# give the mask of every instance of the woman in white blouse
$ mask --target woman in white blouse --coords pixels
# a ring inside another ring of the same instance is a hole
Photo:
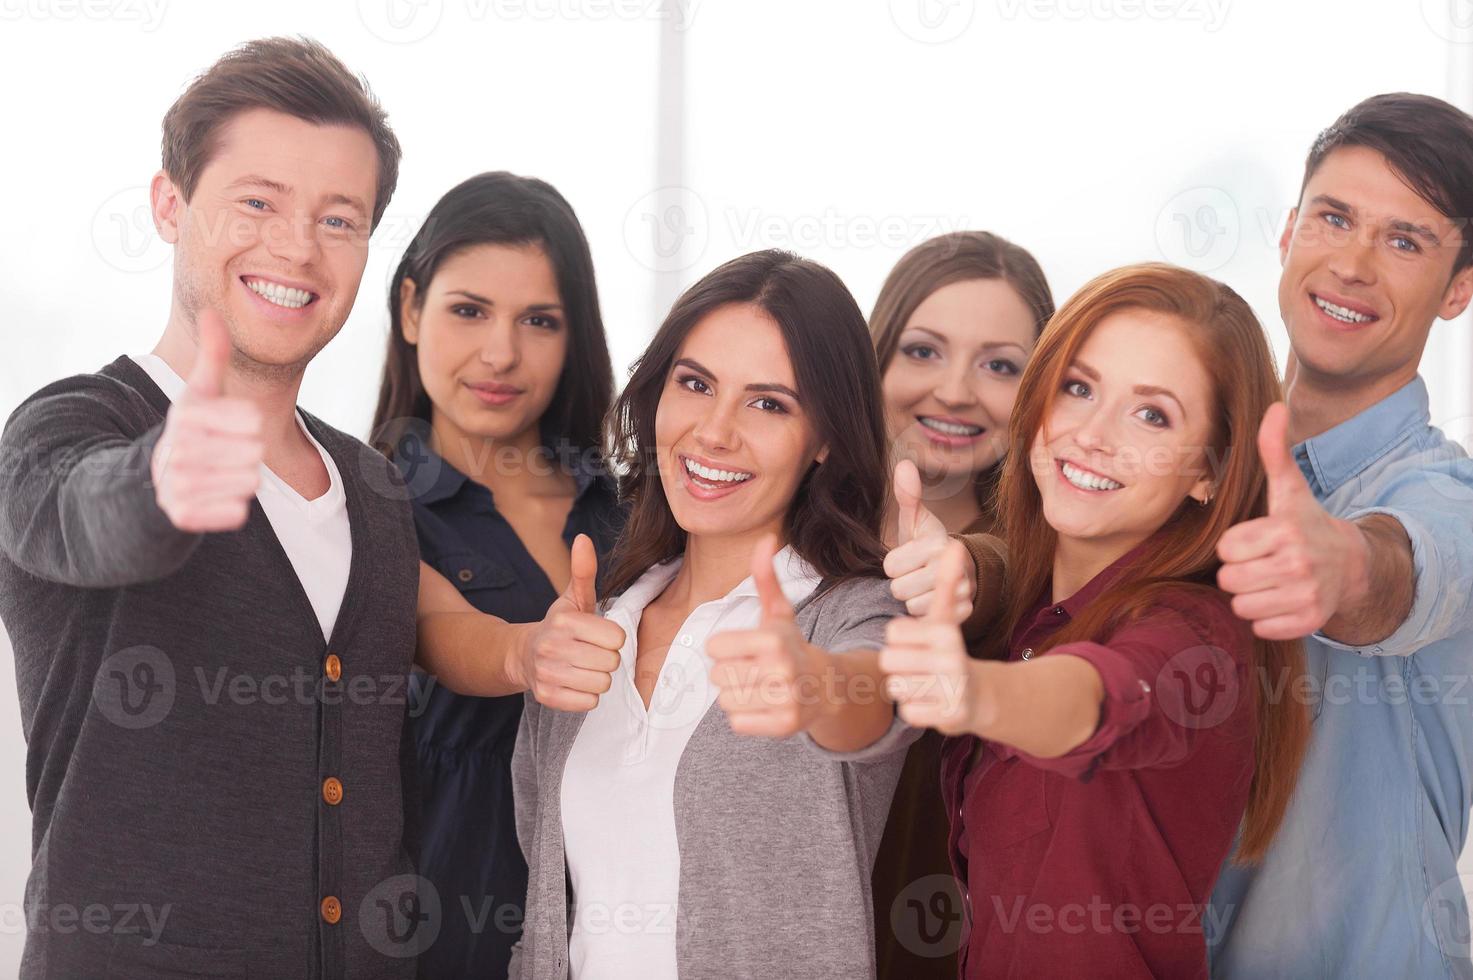
[[[877,368],[863,316],[842,283],[829,270],[781,251],[745,255],[714,271],[681,296],[642,358],[611,416],[630,517],[605,583],[604,617],[624,632],[621,663],[592,711],[546,709],[529,694],[513,764],[519,836],[530,870],[526,923],[511,976],[530,978],[864,977],[874,975],[869,876],[894,784],[913,732],[898,721],[879,681],[877,657],[887,620],[903,610],[883,580],[880,527],[886,499],[886,445]]]

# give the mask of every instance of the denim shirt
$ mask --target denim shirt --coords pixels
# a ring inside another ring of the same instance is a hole
[[[1401,626],[1380,643],[1354,648],[1317,633],[1305,641],[1308,682],[1304,693],[1314,719],[1311,743],[1287,816],[1270,851],[1256,869],[1224,865],[1206,922],[1214,976],[1237,978],[1294,977],[1400,978],[1473,977],[1466,889],[1473,884],[1460,878],[1457,863],[1466,839],[1473,796],[1473,538],[1473,465],[1462,448],[1430,424],[1427,389],[1419,378],[1352,418],[1294,447],[1293,454],[1317,498],[1335,517],[1351,520],[1382,512],[1399,520],[1411,542],[1416,580],[1413,608]],[[1297,696],[1268,680],[1270,696]]]
[[[417,669],[411,681],[410,733],[418,769],[417,798],[420,834],[419,873],[433,887],[439,910],[438,932],[419,958],[419,976],[439,980],[504,976],[522,921],[528,871],[515,835],[510,764],[522,713],[523,695],[484,698],[459,695],[436,685]],[[395,459],[409,488],[422,559],[452,582],[475,608],[514,623],[540,620],[558,593],[496,506],[490,489],[459,472],[416,437],[409,436],[396,447]],[[612,478],[599,466],[573,457],[565,461],[576,481],[576,496],[561,535],[569,545],[579,532],[590,535],[603,568],[624,520]]]

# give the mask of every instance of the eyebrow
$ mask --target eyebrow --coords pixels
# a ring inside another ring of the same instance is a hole
[[[786,385],[771,382],[749,384],[745,386],[745,391],[756,392],[774,392],[784,394],[801,404],[801,400],[796,391]],[[674,362],[674,367],[685,367],[700,373],[713,380],[718,380],[715,374],[695,360],[688,358],[681,358]]]
[[[278,181],[259,175],[252,174],[240,177],[227,185],[226,190],[243,187],[257,187],[284,195],[290,195],[292,191],[290,187]],[[333,193],[326,197],[325,204],[341,204],[355,209],[363,215],[367,215],[369,210],[361,199],[340,193]]]
[[[1184,418],[1188,415],[1184,405],[1179,397],[1168,388],[1154,385],[1136,385],[1132,387],[1133,394],[1171,398],[1176,403]],[[1075,360],[1073,367],[1092,381],[1098,382],[1100,378],[1100,373],[1082,361]]]
[[[979,345],[981,350],[996,350],[1004,348],[1013,348],[1026,354],[1026,350],[1022,345],[1009,341],[990,341]],[[949,344],[948,338],[936,331],[923,326],[914,325],[903,329],[908,330],[913,330],[924,333],[944,344]]]
[[[1433,229],[1426,225],[1400,219],[1392,219],[1387,223],[1391,229],[1423,238],[1435,247],[1440,247],[1442,243],[1440,238]],[[1311,204],[1322,204],[1350,215],[1354,216],[1358,213],[1353,206],[1328,194],[1320,194],[1311,199]]]
[[[468,298],[475,302],[492,307],[496,305],[494,301],[468,290],[460,289],[447,290],[447,295],[460,295]],[[559,303],[539,303],[526,305],[525,310],[541,312],[561,311],[564,307]]]

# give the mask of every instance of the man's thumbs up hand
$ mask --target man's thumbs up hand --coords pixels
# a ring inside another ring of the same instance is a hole
[[[1305,637],[1324,627],[1354,589],[1353,583],[1364,573],[1367,544],[1356,524],[1334,518],[1319,504],[1292,454],[1287,441],[1288,410],[1284,403],[1275,403],[1265,414],[1258,433],[1258,450],[1267,480],[1268,515],[1234,525],[1220,537],[1216,552],[1223,563],[1217,575],[1220,588],[1233,594],[1233,612],[1252,623],[1254,633],[1263,639],[1287,640]]]
[[[252,401],[225,395],[231,347],[228,329],[218,313],[208,309],[198,314],[198,350],[183,393],[170,407],[162,432],[150,460],[157,504],[177,529],[192,532],[225,531],[239,529],[248,518],[251,501],[258,489],[264,450],[261,413]]]

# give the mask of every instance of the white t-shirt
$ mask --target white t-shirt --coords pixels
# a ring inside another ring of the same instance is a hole
[[[321,456],[330,478],[330,488],[312,501],[303,497],[263,464],[257,497],[311,604],[326,639],[330,637],[346,589],[352,553],[350,529],[342,478],[331,456],[308,431],[299,413],[295,415],[298,425]],[[173,403],[183,392],[187,383],[161,358],[154,354],[130,355]]]
[[[708,679],[712,662],[705,652],[706,640],[717,632],[754,628],[760,620],[760,601],[750,576],[722,598],[699,605],[676,632],[646,711],[633,681],[639,621],[644,607],[660,595],[676,574],[682,559],[652,568],[612,602],[603,615],[623,628],[627,637],[609,690],[586,717],[568,754],[561,787],[561,807],[566,859],[573,887],[575,914],[569,934],[569,980],[676,980],[676,933],[679,875],[679,853],[673,806],[675,773],[686,744],[719,693]],[[812,592],[821,578],[789,548],[781,550],[774,563],[783,592],[794,604]]]

